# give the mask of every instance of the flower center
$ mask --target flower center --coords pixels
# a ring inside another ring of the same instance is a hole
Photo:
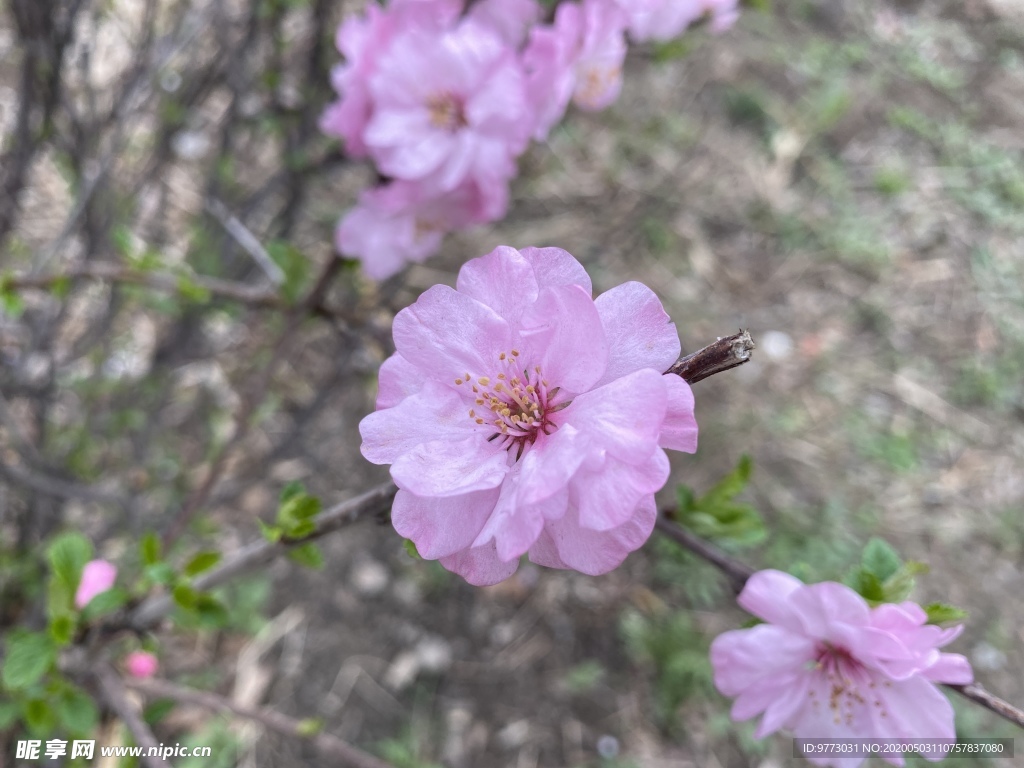
[[[539,432],[549,434],[558,427],[549,419],[552,414],[566,407],[572,401],[559,397],[560,387],[553,387],[545,380],[540,366],[529,367],[521,361],[519,351],[514,349],[499,355],[496,375],[473,377],[467,372],[464,377],[455,379],[456,386],[470,386],[476,407],[469,410],[469,416],[478,425],[492,425],[495,431],[488,440],[497,440],[508,450],[516,449],[516,461],[520,458],[526,445],[533,443]]]
[[[870,705],[879,710],[879,717],[887,717],[887,712],[877,690],[879,684],[869,670],[847,650],[823,641],[816,648],[815,659],[811,664],[813,669],[827,678],[827,706],[831,710],[834,724],[852,726],[858,710],[869,704],[867,697],[871,698]],[[816,692],[812,687],[808,694],[815,709],[822,705]],[[891,688],[891,682],[885,680],[881,685]]]
[[[442,92],[428,97],[426,104],[430,117],[431,124],[436,127],[452,133],[468,125],[462,100],[451,92]]]

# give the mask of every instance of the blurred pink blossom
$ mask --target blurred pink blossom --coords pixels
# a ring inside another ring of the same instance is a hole
[[[871,609],[862,597],[845,585],[833,582],[805,585],[793,576],[768,569],[752,575],[738,599],[740,606],[767,623],[722,634],[710,646],[715,684],[724,695],[735,698],[731,717],[738,722],[764,714],[754,736],[759,739],[783,728],[799,738],[955,739],[953,706],[933,683],[968,683],[974,678],[966,657],[937,651],[958,636],[963,627],[944,629],[926,623],[926,614],[916,603],[884,604]],[[854,758],[809,757],[813,765],[855,766],[864,761]],[[893,765],[904,765],[901,757],[887,757]]]
[[[639,283],[625,283],[593,300],[590,280],[580,263],[560,248],[500,248],[463,266],[455,288],[435,285],[395,318],[393,330],[397,352],[382,365],[377,410],[361,421],[362,453],[371,462],[391,465],[391,475],[400,489],[391,514],[397,532],[415,542],[418,552],[478,585],[493,584],[511,576],[524,552],[537,564],[598,575],[614,569],[649,537],[656,515],[653,494],[665,484],[669,470],[665,448],[694,452],[697,435],[691,388],[678,376],[661,374],[677,359],[680,347],[676,331],[653,291]]]
[[[522,70],[514,50],[493,30],[467,19],[456,27],[440,32],[413,25],[401,30],[381,57],[369,81],[374,107],[363,138],[381,173],[392,178],[417,181],[440,192],[452,191],[468,178],[484,183],[510,179],[515,173],[515,157],[524,150],[531,126],[524,92]]]
[[[720,33],[732,26],[739,17],[739,0],[615,0],[628,16],[630,37],[637,42],[670,40],[680,35],[691,25],[704,18],[709,19],[711,32]]]
[[[541,8],[535,0],[480,0],[472,5],[468,12],[468,18],[495,31],[507,44],[517,48],[523,43],[531,27],[540,18]]]
[[[75,606],[80,609],[84,608],[95,596],[108,590],[114,585],[117,573],[117,567],[108,561],[99,559],[88,562],[84,567],[74,599]]]
[[[153,654],[143,651],[134,651],[125,658],[125,667],[130,675],[137,678],[147,678],[153,676],[158,668],[158,660]]]
[[[409,262],[421,262],[438,251],[446,233],[503,216],[507,205],[507,184],[499,180],[485,186],[469,180],[450,192],[436,194],[413,182],[396,181],[384,186],[364,191],[357,206],[350,210],[339,223],[336,234],[336,248],[342,254],[360,260],[367,275],[379,281],[395,274]]]

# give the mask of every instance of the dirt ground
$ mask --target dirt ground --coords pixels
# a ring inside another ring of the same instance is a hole
[[[1009,701],[1024,703],[1024,136],[1024,5],[1014,0],[775,1],[768,12],[747,11],[734,29],[718,37],[695,32],[683,45],[632,52],[620,101],[602,114],[576,113],[524,158],[507,220],[447,239],[442,255],[379,286],[357,282],[339,294],[356,307],[379,302],[372,339],[355,340],[325,323],[308,325],[278,382],[278,408],[256,426],[217,494],[219,536],[240,544],[258,537],[253,515],[269,516],[282,483],[298,478],[330,504],[387,479],[359,456],[358,420],[374,406],[376,365],[388,354],[390,315],[435,282],[453,283],[460,264],[497,246],[560,245],[585,263],[598,293],[630,279],[653,286],[678,326],[685,351],[746,327],[759,344],[752,363],[695,385],[701,446],[695,456],[673,455],[673,476],[660,499],[671,504],[677,482],[703,492],[748,453],[755,471],[745,498],[767,518],[770,538],[741,557],[817,580],[840,578],[874,535],[933,570],[919,579],[916,600],[954,603],[970,611],[966,631],[951,649],[969,655],[979,681]],[[302,718],[322,718],[326,729],[405,768],[685,768],[798,766],[786,737],[753,743],[751,726],[730,723],[727,701],[709,688],[705,651],[710,638],[745,621],[714,572],[652,541],[620,569],[598,579],[524,565],[513,579],[494,588],[474,589],[431,563],[413,560],[391,528],[364,522],[324,541],[325,569],[315,572],[281,561],[233,589],[239,631],[173,636],[164,645],[165,674]],[[167,739],[221,745],[217,766],[328,765],[309,745],[182,708],[162,724]],[[368,177],[366,170],[340,169],[313,175],[289,236],[315,260],[328,254],[331,224]],[[245,356],[267,338],[228,319],[221,348],[207,327],[203,350],[238,385]],[[961,736],[1017,736],[994,717],[956,701]],[[210,158],[179,162],[165,180],[171,210],[189,211],[189,171],[210,166]],[[37,207],[26,213],[24,242],[48,227]],[[208,99],[190,131],[217,124]],[[238,167],[239,184],[260,171]]]

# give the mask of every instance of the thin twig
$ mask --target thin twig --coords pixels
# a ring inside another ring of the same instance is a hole
[[[190,704],[217,711],[226,712],[257,722],[269,729],[287,736],[308,739],[320,752],[350,768],[392,768],[394,767],[332,735],[321,732],[311,734],[308,727],[302,722],[267,708],[258,709],[243,706],[215,693],[187,688],[165,680],[125,680],[127,686],[150,697],[168,698],[180,703]]]
[[[219,221],[224,228],[235,240],[253,259],[275,286],[280,287],[285,283],[286,277],[283,271],[273,259],[256,236],[236,217],[232,214],[220,200],[213,198],[206,203],[206,210]]]
[[[656,529],[694,554],[720,569],[727,578],[734,593],[740,594],[747,580],[756,571],[752,567],[735,559],[711,543],[689,532],[670,519],[674,511],[670,509],[663,511],[656,521]],[[1019,727],[1024,728],[1024,711],[991,693],[978,683],[971,683],[966,685],[944,684],[945,688],[955,691],[966,698]]]
[[[691,384],[694,384],[710,376],[749,362],[751,350],[756,346],[748,331],[741,329],[739,333],[719,339],[715,342],[691,354],[683,356],[665,372],[678,375]]]
[[[197,577],[192,584],[196,589],[207,590],[225,582],[239,574],[268,562],[290,549],[315,540],[361,519],[387,514],[398,488],[389,482],[376,487],[354,498],[335,505],[314,518],[315,530],[306,536],[293,539],[283,539],[275,543],[261,539],[248,544],[219,566]],[[168,614],[173,609],[173,600],[166,594],[148,599],[136,608],[129,618],[128,624],[137,629],[144,629]]]
[[[149,754],[152,749],[159,755],[160,744],[155,737],[136,706],[128,698],[123,681],[108,663],[100,662],[95,669],[95,676],[105,698],[132,735],[137,746],[144,750],[141,758],[148,768],[172,768],[170,763],[161,757]]]

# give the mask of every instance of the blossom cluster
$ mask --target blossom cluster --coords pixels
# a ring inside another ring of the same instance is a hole
[[[962,625],[945,629],[927,623],[927,614],[916,602],[888,603],[870,607],[863,597],[842,583],[828,582],[806,585],[789,574],[767,569],[751,576],[738,599],[739,605],[766,623],[721,634],[710,646],[715,685],[724,695],[735,698],[731,717],[738,722],[763,715],[755,734],[760,739],[782,728],[800,739],[873,739],[893,742],[903,739],[955,739],[954,711],[948,699],[936,688],[935,683],[966,684],[973,680],[972,670],[965,656],[938,651],[961,634]],[[856,768],[864,758],[814,754],[808,758],[813,765]],[[892,754],[884,758],[896,766],[904,765],[902,755]],[[942,759],[937,755],[924,755],[929,760]]]
[[[509,183],[516,173],[516,161],[532,139],[542,142],[572,102],[583,110],[602,110],[619,96],[628,38],[638,42],[674,38],[695,22],[709,17],[712,31],[724,30],[736,20],[738,0],[584,0],[559,3],[550,24],[541,22],[542,11],[536,0],[481,0],[464,5],[464,0],[390,0],[385,7],[370,3],[364,14],[348,18],[339,28],[336,43],[345,60],[332,71],[332,83],[340,98],[326,109],[319,126],[324,133],[342,139],[349,157],[371,159],[386,182],[363,192],[357,205],[344,216],[336,231],[336,246],[342,254],[360,259],[367,274],[379,280],[396,273],[408,261],[421,261],[437,251],[445,233],[502,218],[507,208]]]
[[[663,373],[681,353],[677,333],[654,292],[640,283],[625,283],[593,299],[590,279],[578,261],[560,248],[498,248],[486,256],[467,262],[460,271],[455,289],[437,284],[395,317],[393,329],[396,351],[381,367],[377,410],[361,421],[362,454],[373,463],[391,465],[391,475],[399,489],[391,514],[396,531],[413,541],[421,557],[436,560],[474,585],[494,584],[510,576],[526,552],[534,563],[596,575],[612,570],[650,537],[656,518],[654,495],[667,481],[670,466],[664,449],[694,452],[697,440],[693,395],[684,379]]]

